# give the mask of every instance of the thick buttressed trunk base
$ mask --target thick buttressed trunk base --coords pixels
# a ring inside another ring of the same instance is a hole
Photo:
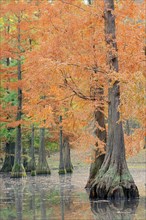
[[[39,154],[39,158],[36,170],[36,174],[39,175],[47,174],[51,174],[51,172],[49,166],[47,162],[46,156],[45,145],[45,128],[40,128],[40,145]]]
[[[36,164],[34,159],[32,158],[31,158],[27,165],[27,167],[26,171],[29,172],[37,170],[36,169]]]
[[[26,174],[23,164],[19,165],[18,163],[14,163],[14,165],[12,169],[11,176],[11,178],[17,178],[26,177]]]
[[[47,175],[51,174],[50,168],[49,167],[47,163],[47,161],[45,162],[38,163],[36,170],[36,174],[38,175],[49,174]]]
[[[6,154],[4,162],[2,168],[1,167],[1,172],[8,172],[12,171],[12,168],[14,164],[14,160],[15,148],[15,143],[6,143],[5,152]]]
[[[65,169],[60,169],[59,167],[59,172],[58,170],[59,175],[65,174],[66,173]]]
[[[125,166],[118,167],[116,163],[116,166],[113,165],[109,166],[108,170],[105,173],[104,167],[100,169],[99,173],[92,184],[90,191],[90,199],[107,199],[116,200],[123,199],[130,200],[135,199],[139,197],[139,193],[137,187],[134,182],[132,177],[127,167]]]
[[[103,154],[98,157],[96,159],[92,164],[91,162],[90,170],[90,174],[89,178],[85,187],[85,188],[89,189],[87,188],[91,188],[92,184],[93,180],[94,182],[95,177],[99,172],[99,170],[103,162],[105,155],[106,154]]]
[[[67,173],[72,173],[73,171],[73,166],[71,162],[70,148],[69,139],[70,138],[66,137],[65,136],[63,145],[64,149],[64,164],[66,172]]]

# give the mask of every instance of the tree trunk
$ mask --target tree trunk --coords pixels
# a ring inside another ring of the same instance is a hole
[[[96,144],[96,150],[94,150],[94,153],[93,162],[91,163],[90,170],[89,178],[85,187],[86,188],[90,188],[92,184],[93,180],[94,182],[95,177],[98,173],[101,166],[103,162],[105,155],[102,151],[101,153],[100,150],[98,147],[98,141]],[[102,107],[101,112],[99,108],[97,110],[96,108],[94,119],[98,124],[100,127],[104,129],[105,130],[102,130],[98,128],[96,128],[94,132],[97,138],[104,143],[106,143],[106,136],[105,121],[103,112],[103,108]],[[105,150],[105,145],[104,148]]]
[[[18,87],[18,101],[17,116],[16,121],[18,121],[21,123],[17,126],[16,137],[15,155],[14,165],[12,169],[11,177],[15,178],[20,177],[26,176],[25,170],[22,163],[21,158],[22,145],[21,140],[22,131],[21,131],[22,107],[22,89]],[[21,61],[21,41],[20,26],[21,20],[19,15],[18,20],[18,51],[19,51],[17,63],[17,69],[18,81],[19,83],[22,79]]]
[[[138,190],[130,173],[128,169],[125,156],[124,136],[122,126],[122,122],[119,122],[120,116],[118,109],[120,102],[120,93],[119,82],[115,81],[114,85],[109,89],[109,100],[108,123],[108,135],[105,158],[100,170],[94,181],[90,190],[90,198],[109,199],[131,199],[139,197]],[[107,59],[110,69],[118,72],[118,65],[117,48],[115,34],[115,17],[113,12],[114,10],[114,0],[104,0],[105,4],[105,15],[104,13],[105,21],[105,28],[106,42],[108,46],[109,50],[107,54]]]
[[[94,125],[97,123],[100,127],[104,129],[104,130],[99,129],[94,126],[93,136],[97,137],[98,139],[104,143],[106,143],[106,131],[105,124],[104,107],[103,103],[104,95],[104,91],[103,87],[101,87],[95,83],[95,85],[91,87],[90,92],[90,96],[95,99],[94,100],[98,101],[98,105],[100,103],[101,106],[96,108],[94,114]],[[98,141],[97,140],[96,147],[96,148],[93,153],[93,157],[92,159],[93,161],[90,166],[89,177],[89,178],[85,187],[86,188],[90,188],[95,178],[95,177],[98,173],[101,166],[103,162],[105,154],[102,152],[100,152],[99,147]],[[93,4],[93,0],[87,0],[85,3],[89,5]],[[96,76],[97,72],[97,64],[95,64],[94,73]],[[96,45],[93,45],[93,49],[95,46]],[[104,148],[105,150],[105,145]]]
[[[62,125],[60,127],[60,157],[59,170],[59,174],[65,174],[65,170],[64,167],[65,169],[64,165],[63,150],[63,138]],[[60,119],[60,123],[62,123],[62,117],[61,115],[59,121]]]
[[[28,162],[27,169],[28,172],[31,172],[32,175],[35,175],[36,165],[35,160],[35,156],[34,141],[34,125],[32,125],[31,134],[31,138],[30,149],[29,156],[30,158]]]
[[[45,128],[40,128],[40,142],[39,155],[38,164],[36,170],[37,175],[42,174],[51,174],[50,169],[48,165],[46,157],[45,144]]]
[[[73,167],[71,161],[70,151],[69,138],[66,136],[64,139],[63,143],[64,151],[64,159],[65,169],[67,173],[72,173],[73,171]]]
[[[96,100],[100,106],[95,109],[94,116],[94,122],[93,120],[94,125],[92,126],[95,127],[91,130],[93,130],[92,136],[97,137],[99,140],[100,141],[106,144],[106,129],[105,125],[104,106],[103,102],[104,98],[104,89],[98,85],[91,87],[90,94],[90,96]],[[92,157],[93,162],[91,163],[90,170],[89,178],[85,187],[86,188],[90,188],[94,180],[96,175],[97,175],[102,164],[104,159],[105,154],[104,152],[100,150],[98,141],[97,140],[96,147],[96,148],[93,153],[93,159]],[[96,74],[96,69],[94,72],[95,76]],[[97,128],[96,124],[97,122],[98,126]],[[104,151],[106,147],[104,145]]]
[[[15,147],[15,143],[13,142],[8,142],[7,144],[6,142],[5,151],[5,159],[3,165],[1,169],[1,172],[9,172],[11,171],[14,164],[14,159]]]
[[[131,132],[130,133],[130,129],[129,120],[127,118],[125,125],[125,133],[129,136]]]

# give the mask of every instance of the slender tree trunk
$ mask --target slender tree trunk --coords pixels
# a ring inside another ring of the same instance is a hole
[[[111,199],[131,199],[139,197],[138,190],[130,173],[128,169],[125,157],[124,135],[123,133],[122,122],[119,122],[120,116],[118,109],[120,102],[120,93],[119,82],[115,81],[114,85],[109,89],[109,100],[108,123],[108,135],[105,158],[98,175],[96,176],[95,180],[92,184],[90,191],[90,198]],[[106,42],[108,46],[109,50],[107,54],[107,61],[109,66],[111,70],[118,72],[118,66],[117,47],[115,33],[115,26],[114,5],[114,0],[104,0],[105,6],[105,10],[104,14],[105,20],[105,30]]]
[[[71,162],[70,149],[69,139],[66,135],[66,137],[64,137],[63,145],[64,149],[64,159],[65,169],[67,173],[72,173],[73,171],[73,166]]]
[[[31,174],[31,175],[35,175],[36,165],[35,160],[35,156],[34,141],[34,125],[32,125],[31,132],[31,137],[30,150],[29,155],[30,159],[27,166],[27,171],[32,173]]]
[[[90,169],[89,178],[85,187],[86,188],[90,188],[94,180],[96,175],[97,175],[102,164],[105,156],[105,153],[104,153],[100,151],[98,142],[97,140],[96,147],[96,148],[93,153],[94,153],[93,158],[92,157],[93,162],[91,164]],[[106,143],[106,136],[105,119],[104,112],[104,108],[103,106],[101,107],[97,107],[95,110],[94,115],[94,119],[95,123],[98,123],[99,127],[96,128],[96,125],[93,132],[93,135],[99,139],[99,140],[103,142],[103,144]],[[99,102],[103,101],[103,92],[104,94],[103,88],[94,88],[94,97],[97,99],[99,99]],[[105,147],[104,145],[104,149],[105,151]],[[101,128],[103,129],[100,129]]]
[[[65,174],[65,170],[64,167],[65,169],[64,165],[63,150],[63,137],[62,124],[60,127],[60,157],[59,170],[59,174]],[[62,123],[62,117],[61,115],[59,121],[60,119],[60,123]]]
[[[130,129],[129,120],[126,120],[125,128],[125,132],[129,137],[130,133]]]
[[[40,142],[39,155],[38,164],[36,170],[37,175],[42,174],[51,174],[50,168],[49,168],[46,157],[45,144],[45,128],[40,128]]]
[[[21,140],[22,138],[21,124],[22,108],[22,89],[18,87],[18,101],[17,116],[16,120],[19,121],[20,121],[20,123],[17,127],[16,134],[16,139],[15,154],[15,158],[14,165],[12,169],[11,177],[15,177],[15,178],[19,177],[26,176],[25,170],[22,164],[21,158],[22,146]],[[19,53],[17,63],[17,67],[18,81],[19,83],[22,79],[21,61],[21,51],[20,47],[21,43],[20,24],[21,20],[20,19],[20,15],[18,18],[18,49]]]

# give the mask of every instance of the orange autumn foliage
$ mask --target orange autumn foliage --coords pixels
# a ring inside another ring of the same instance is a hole
[[[11,1],[10,5],[5,4],[4,11],[8,6],[14,8],[13,13],[26,9],[24,14],[29,23],[23,21],[21,29],[25,33],[22,37],[23,43],[25,50],[25,58],[23,72],[23,79],[22,86],[24,95],[23,98],[23,112],[29,119],[30,123],[36,122],[39,125],[59,129],[58,118],[59,114],[63,116],[63,124],[64,133],[74,137],[72,141],[75,147],[77,144],[90,146],[98,140],[88,133],[88,124],[93,118],[95,108],[105,105],[105,117],[107,117],[107,104],[108,83],[110,78],[112,85],[118,78],[121,88],[121,105],[119,109],[121,113],[121,120],[126,120],[131,118],[137,119],[142,127],[144,127],[143,121],[145,116],[144,111],[144,21],[144,11],[143,3],[138,3],[129,0],[125,1],[124,0],[115,2],[116,30],[118,50],[119,66],[119,74],[110,70],[106,62],[106,58],[107,50],[111,49],[106,47],[104,31],[104,11],[103,2],[97,0],[90,6],[84,5],[82,1],[72,0],[65,1],[58,0],[51,4],[46,1],[39,1],[37,5],[33,0],[28,5],[27,1],[22,1],[18,3]],[[91,92],[91,87],[104,88],[103,100],[93,99]],[[126,136],[126,143],[129,154],[132,147]],[[144,133],[140,135],[135,134],[138,142],[142,141]],[[5,49],[2,56],[6,57],[6,53],[11,51],[11,47]],[[27,45],[28,39],[33,39],[34,45]],[[10,40],[13,37],[9,36]],[[29,17],[31,15],[33,19]]]

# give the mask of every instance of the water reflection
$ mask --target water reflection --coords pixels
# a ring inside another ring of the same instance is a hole
[[[138,206],[139,200],[128,201],[126,200],[110,201],[101,200],[97,201],[91,202],[91,209],[94,214],[96,220],[131,220],[135,219],[135,213]]]
[[[131,203],[122,201],[113,203],[105,201],[99,201],[89,202],[88,195],[84,189],[85,183],[86,183],[85,174],[79,173],[78,172],[70,175],[59,176],[56,171],[56,174],[49,176],[45,176],[33,177],[29,176],[24,179],[10,179],[9,176],[2,176],[0,185],[1,195],[0,205],[1,205],[0,219],[3,220],[70,220],[130,220],[134,219],[134,215],[138,219],[142,220],[144,215],[144,202],[142,201],[138,207],[138,201]]]

